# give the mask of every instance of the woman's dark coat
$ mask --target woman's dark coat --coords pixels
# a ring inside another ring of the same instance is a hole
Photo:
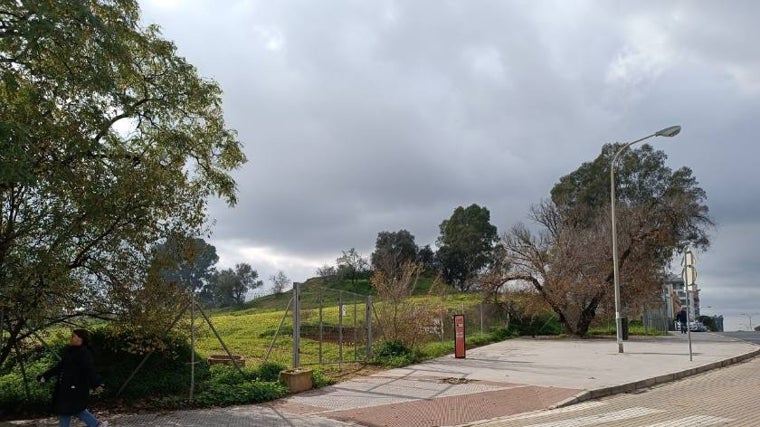
[[[58,376],[53,395],[53,409],[56,414],[63,415],[73,415],[86,409],[90,391],[100,385],[101,381],[95,370],[93,354],[86,346],[68,346],[62,359],[56,366],[41,375],[45,380]]]

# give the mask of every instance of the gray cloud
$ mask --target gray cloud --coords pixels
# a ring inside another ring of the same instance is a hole
[[[699,266],[704,304],[732,313],[737,323],[757,300],[757,282],[751,269],[758,257],[752,250],[760,238],[760,191],[757,168],[760,101],[760,28],[755,23],[760,7],[755,1],[721,3],[682,1],[603,2],[529,1],[384,1],[368,2],[334,1],[192,1],[172,2],[143,0],[144,21],[157,23],[202,75],[218,80],[224,90],[225,110],[229,125],[238,130],[251,162],[235,174],[240,188],[240,204],[232,210],[212,201],[211,212],[216,219],[213,241],[222,256],[221,263],[251,262],[266,278],[280,268],[295,280],[304,280],[323,262],[332,263],[342,250],[352,247],[369,256],[378,231],[408,229],[422,245],[435,242],[439,225],[457,206],[477,203],[491,209],[492,221],[502,232],[526,218],[529,206],[545,197],[557,179],[597,156],[603,143],[633,140],[672,124],[681,124],[684,132],[675,138],[651,140],[668,154],[670,167],[689,166],[708,195],[708,203],[717,223],[713,246]]]

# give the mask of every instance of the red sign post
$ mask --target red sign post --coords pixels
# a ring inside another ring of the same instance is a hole
[[[463,314],[454,315],[455,348],[455,358],[465,358],[465,318]]]

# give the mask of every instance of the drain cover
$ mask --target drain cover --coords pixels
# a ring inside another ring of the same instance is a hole
[[[469,379],[465,378],[461,378],[449,377],[450,378],[446,378],[440,379],[441,383],[456,384],[467,384],[476,381],[476,380]]]

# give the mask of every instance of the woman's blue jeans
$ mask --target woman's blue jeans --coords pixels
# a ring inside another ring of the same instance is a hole
[[[82,421],[89,427],[96,427],[99,423],[98,419],[91,413],[86,409],[82,411],[73,415],[59,415],[59,427],[70,427],[72,417],[77,417]]]

